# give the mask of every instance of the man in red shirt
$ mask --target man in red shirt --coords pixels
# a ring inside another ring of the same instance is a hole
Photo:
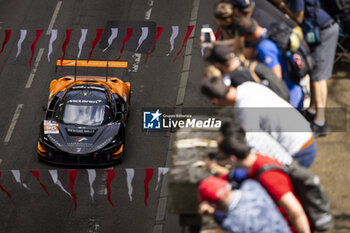
[[[219,140],[219,151],[231,160],[236,167],[241,167],[247,169],[249,178],[255,179],[259,181],[269,194],[278,206],[279,209],[288,222],[293,232],[303,233],[307,233],[311,232],[308,220],[303,208],[300,202],[294,194],[291,181],[288,175],[280,171],[274,170],[270,170],[263,172],[258,180],[257,176],[258,171],[265,165],[273,165],[281,167],[282,165],[274,159],[258,154],[252,153],[240,133],[233,133]]]

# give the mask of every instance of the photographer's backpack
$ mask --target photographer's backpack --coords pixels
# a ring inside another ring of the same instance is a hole
[[[266,165],[261,168],[257,173],[257,180],[259,180],[261,175],[265,172],[271,170],[277,170],[282,172],[288,174],[293,184],[293,188],[303,207],[309,219],[311,226],[313,230],[321,231],[325,231],[329,230],[333,228],[334,222],[332,214],[330,210],[330,202],[326,191],[320,182],[319,178],[308,169],[299,165],[295,160],[291,165],[282,168],[274,165]]]
[[[269,31],[267,39],[269,39],[276,43],[277,46],[285,58],[287,65],[289,77],[293,83],[299,84],[300,80],[307,74],[309,74],[314,67],[314,63],[311,57],[310,51],[308,46],[306,42],[303,38],[303,35],[300,27],[290,28],[286,24],[282,23],[274,23],[269,27]]]

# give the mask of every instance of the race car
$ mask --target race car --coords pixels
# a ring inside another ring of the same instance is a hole
[[[50,93],[47,107],[43,108],[46,113],[45,119],[41,124],[37,149],[39,159],[52,164],[62,165],[85,166],[106,166],[119,162],[124,158],[125,136],[125,131],[128,115],[130,100],[130,83],[121,80],[115,77],[108,77],[106,73],[106,76],[82,76],[70,75],[51,81],[49,89]],[[75,60],[58,60],[56,66],[85,67],[127,68],[127,62],[123,61],[97,61]]]

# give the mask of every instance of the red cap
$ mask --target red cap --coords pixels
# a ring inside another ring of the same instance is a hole
[[[205,179],[200,183],[199,188],[199,199],[202,201],[212,202],[216,202],[223,199],[229,193],[230,189],[231,189],[228,181],[221,178],[211,176]]]

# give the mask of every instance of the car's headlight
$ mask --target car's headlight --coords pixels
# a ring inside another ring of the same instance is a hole
[[[55,145],[45,136],[44,136],[41,138],[40,136],[39,141],[41,144],[42,145],[47,148],[54,150],[56,149]]]
[[[105,146],[102,150],[103,151],[115,150],[119,148],[122,144],[122,141],[117,139],[113,139],[110,143]]]

